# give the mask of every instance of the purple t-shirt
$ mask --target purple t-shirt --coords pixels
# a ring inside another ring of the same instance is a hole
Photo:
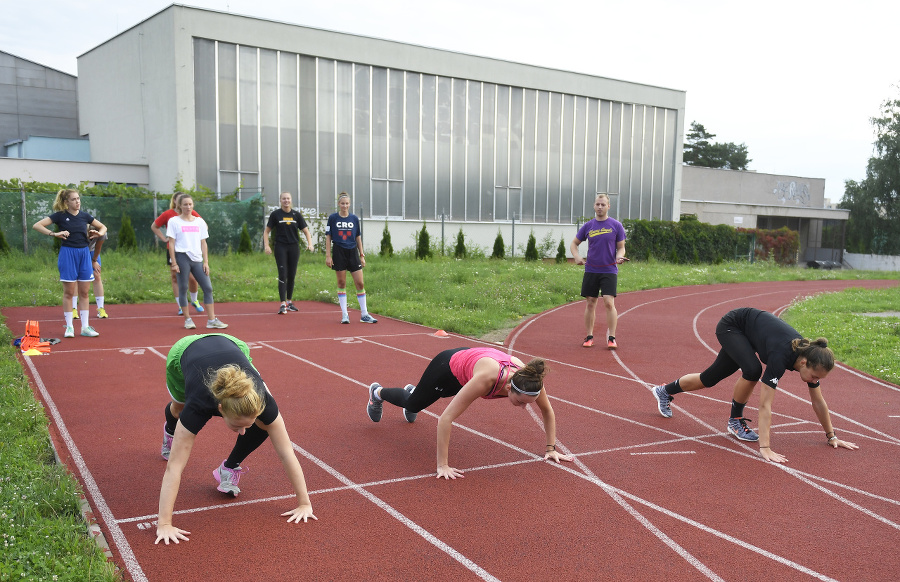
[[[625,231],[621,223],[613,218],[607,217],[604,221],[598,221],[595,217],[583,225],[579,230],[576,237],[579,241],[588,241],[588,248],[586,259],[585,272],[592,273],[618,273],[618,268],[616,264],[616,246],[618,242],[626,239]]]

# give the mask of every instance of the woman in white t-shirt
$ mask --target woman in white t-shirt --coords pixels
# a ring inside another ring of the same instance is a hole
[[[223,329],[229,326],[215,317],[213,294],[209,273],[207,239],[209,235],[207,225],[201,217],[193,215],[193,198],[189,195],[183,195],[178,203],[179,215],[171,218],[167,225],[168,250],[171,261],[171,269],[176,273],[180,304],[185,318],[184,323],[185,329],[196,329],[187,308],[187,294],[189,275],[193,275],[202,290],[208,319],[206,327],[212,329]]]

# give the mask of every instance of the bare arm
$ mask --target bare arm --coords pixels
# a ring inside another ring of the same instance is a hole
[[[163,540],[167,546],[171,541],[177,544],[181,540],[187,541],[190,532],[177,528],[172,524],[174,507],[180,485],[181,476],[189,458],[196,436],[188,430],[179,422],[176,427],[169,458],[163,478],[160,494],[158,515],[156,544]]]
[[[296,508],[280,515],[288,517],[288,522],[305,522],[309,519],[318,519],[314,516],[306,485],[304,474],[294,451],[283,418],[280,413],[270,425],[263,425],[256,421],[260,427],[268,432],[269,436],[295,492],[298,504]]]
[[[359,254],[362,267],[366,266],[365,256],[362,243],[361,236],[357,236],[356,241]]]
[[[301,231],[304,235],[306,239],[307,243],[307,250],[311,252],[315,249],[313,247],[311,235],[308,226]]]
[[[269,242],[269,237],[272,229],[267,225],[264,230],[263,241],[264,247],[264,251],[267,255],[272,253]]]
[[[762,383],[761,388],[759,408],[759,444],[761,456],[765,459],[773,462],[780,463],[786,462],[787,458],[780,454],[773,451],[770,446],[770,434],[772,415],[772,403],[776,390],[766,384]]]
[[[475,364],[473,376],[454,397],[439,418],[437,430],[437,478],[453,479],[463,476],[463,472],[449,466],[449,444],[453,421],[459,416],[476,400],[489,392],[499,373],[499,364],[491,358],[483,358]]]
[[[331,236],[330,234],[326,234],[326,245],[325,249],[326,257],[326,266],[330,268],[333,266]]]
[[[622,240],[617,242],[616,247],[616,262],[621,264],[625,259],[625,242],[626,241]]]
[[[49,216],[33,224],[33,229],[47,236],[67,238],[69,233],[66,229],[66,231],[54,232],[48,227],[53,223]]]
[[[575,265],[582,265],[586,262],[580,255],[578,248],[582,241],[576,237],[570,242],[570,251],[575,261]]]
[[[548,460],[553,460],[557,462],[564,461],[572,461],[574,458],[568,455],[561,454],[556,451],[556,436],[555,415],[548,396],[545,389],[542,389],[535,403],[541,411],[545,431],[546,441],[546,449],[544,458]]]
[[[155,236],[163,243],[167,243],[167,239],[165,234],[162,231],[160,227],[156,225],[155,221],[151,223],[151,229]]]
[[[835,433],[827,404],[821,392],[821,388],[817,387],[809,389],[811,403],[814,411],[822,426],[825,431],[828,444],[834,448],[843,447],[851,450],[855,450],[860,447],[854,443],[840,440]]]

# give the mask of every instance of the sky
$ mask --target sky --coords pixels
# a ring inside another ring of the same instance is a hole
[[[191,0],[186,5],[312,27],[686,91],[685,133],[693,120],[702,124],[719,141],[747,145],[751,171],[826,180],[825,196],[836,203],[843,197],[845,179],[862,180],[875,136],[869,119],[879,115],[883,101],[900,97],[900,72],[895,24],[900,20],[900,1],[870,0],[836,3],[802,0],[740,2],[697,0],[515,0]],[[77,0],[0,0],[0,50],[77,76],[77,57],[170,5],[169,1]]]

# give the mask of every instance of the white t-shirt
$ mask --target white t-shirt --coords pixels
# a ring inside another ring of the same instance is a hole
[[[175,216],[170,219],[167,225],[166,237],[174,239],[175,243],[175,252],[185,252],[192,261],[198,262],[203,260],[201,245],[201,241],[209,237],[207,225],[203,219],[199,217],[194,217],[193,221],[186,221],[179,216]]]

